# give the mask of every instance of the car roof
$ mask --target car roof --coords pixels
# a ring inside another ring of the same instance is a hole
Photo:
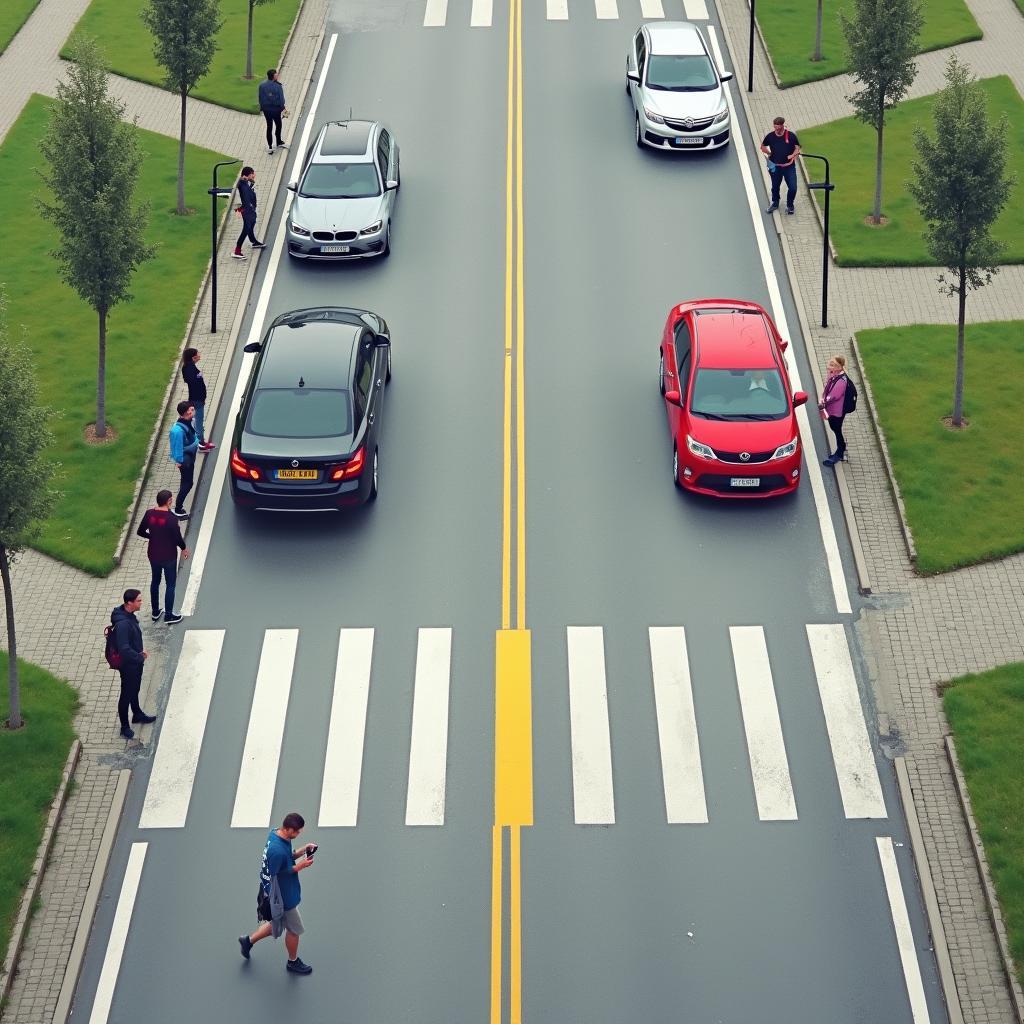
[[[331,162],[331,158],[341,156],[350,157],[362,157],[368,160],[372,159],[371,137],[377,122],[361,120],[328,122],[321,137],[314,160],[318,162]]]
[[[264,344],[264,353],[257,387],[261,389],[270,388],[295,388],[301,378],[304,387],[326,389],[349,389],[352,373],[352,361],[357,340],[366,326],[333,320],[297,320],[273,326]]]
[[[730,369],[749,369],[777,367],[777,361],[773,335],[765,314],[757,309],[729,308],[694,309],[695,332],[697,343],[696,365],[703,368]]]
[[[698,27],[687,21],[650,23],[645,26],[650,40],[650,52],[654,55],[703,55],[706,51]]]

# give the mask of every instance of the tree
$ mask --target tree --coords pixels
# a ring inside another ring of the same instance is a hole
[[[58,495],[50,485],[58,467],[42,454],[54,441],[48,427],[53,411],[38,404],[38,388],[31,354],[25,342],[11,343],[7,332],[5,296],[0,289],[0,572],[5,600],[7,648],[8,652],[9,728],[18,730],[22,725],[16,632],[11,567],[17,556],[36,535],[42,523],[48,516]]]
[[[247,46],[246,67],[245,78],[250,81],[253,77],[253,31],[254,7],[261,6],[274,1],[272,0],[248,0],[248,15]]]
[[[98,314],[98,345],[96,437],[106,437],[106,342],[108,313],[117,304],[131,299],[129,282],[138,265],[154,256],[155,249],[144,242],[149,206],[134,204],[134,193],[144,156],[139,146],[137,125],[123,121],[125,106],[108,95],[107,73],[96,41],[79,35],[72,42],[73,63],[69,64],[66,82],[59,83],[46,134],[38,146],[47,166],[39,172],[50,194],[35,201],[42,217],[57,227],[61,243],[52,253],[59,263],[61,276]]]
[[[816,25],[815,46],[812,60],[816,62],[821,61],[822,57],[821,47],[822,33],[823,9],[823,0],[817,0]]]
[[[217,45],[215,37],[222,24],[218,0],[150,0],[140,15],[154,38],[154,58],[166,71],[165,86],[180,96],[180,126],[177,185],[177,213],[185,216],[184,183],[187,97],[199,80],[208,73]]]
[[[958,297],[957,351],[952,422],[954,427],[962,426],[965,349],[965,319],[967,291],[986,286],[998,270],[998,259],[1005,245],[992,237],[989,230],[1007,203],[1016,179],[1006,173],[1008,120],[1005,112],[994,125],[988,118],[985,93],[967,68],[952,54],[946,64],[946,87],[937,95],[933,112],[935,138],[930,137],[920,125],[914,128],[914,140],[918,158],[913,164],[915,179],[907,184],[927,225],[924,238],[931,254],[949,272],[938,278],[944,292]]]
[[[881,223],[883,143],[886,110],[894,108],[905,95],[916,76],[917,68],[914,59],[918,50],[918,37],[923,21],[919,0],[854,0],[854,13],[852,19],[841,11],[839,16],[847,43],[852,74],[863,86],[862,90],[846,98],[854,105],[856,117],[875,129],[877,137],[875,191],[872,220],[876,225]]]

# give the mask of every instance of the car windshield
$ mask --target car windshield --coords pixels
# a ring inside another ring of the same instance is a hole
[[[351,432],[351,421],[349,393],[344,390],[301,388],[277,388],[257,390],[250,410],[247,429],[253,433],[276,438],[321,438],[345,435]]]
[[[719,79],[706,53],[698,55],[651,55],[647,76],[647,87],[656,90],[682,92],[714,90],[719,84]]]
[[[782,418],[789,413],[789,403],[780,374],[777,369],[699,369],[696,375],[690,405],[692,414],[712,419],[737,420],[773,420]]]
[[[301,183],[300,192],[302,196],[314,198],[360,198],[378,196],[381,192],[375,165],[371,162],[340,164],[314,163],[309,165]]]

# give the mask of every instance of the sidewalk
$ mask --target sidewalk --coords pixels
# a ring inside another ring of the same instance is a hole
[[[899,519],[866,408],[863,415],[851,417],[845,430],[852,455],[844,466],[874,593],[856,627],[870,661],[877,701],[891,723],[885,749],[905,756],[923,832],[964,1017],[968,1024],[1010,1024],[1015,1015],[943,742],[949,730],[936,686],[949,678],[1024,659],[1024,554],[930,578],[917,577],[909,560]],[[774,228],[785,234],[818,361],[823,365],[834,351],[846,354],[854,366],[850,336],[863,329],[903,324],[956,322],[956,302],[938,292],[936,268],[857,269],[830,267],[829,329],[820,328],[821,230],[805,188],[801,187],[796,216],[773,217]],[[796,131],[853,114],[846,97],[856,86],[848,74],[782,91],[776,88],[762,47],[755,48],[754,92],[748,95],[755,137],[768,132],[773,117],[782,114]],[[1024,20],[1011,0],[965,0],[984,32],[984,39],[952,48],[980,78],[1007,74],[1024,95]],[[971,293],[967,308],[969,322],[1021,319],[1024,266],[1003,267],[990,286]],[[739,89],[745,88],[750,10],[745,0],[717,0]],[[948,49],[919,56],[919,72],[909,97],[934,93],[943,87]]]
[[[96,579],[31,550],[13,568],[20,656],[71,682],[81,694],[81,708],[75,725],[84,747],[75,776],[75,788],[65,807],[41,890],[41,904],[32,921],[11,994],[0,1015],[3,1024],[48,1024],[53,1018],[97,854],[121,771],[150,755],[151,726],[136,727],[137,740],[127,745],[119,738],[116,711],[119,678],[102,663],[102,629],[124,589],[137,586],[148,597],[149,570],[144,543],[134,536],[134,522],[121,564],[107,579]],[[6,85],[0,100],[0,142],[33,92],[53,96],[64,67],[57,53],[90,0],[43,0],[0,59],[0,77]],[[218,251],[218,334],[209,334],[209,298],[204,290],[190,343],[202,351],[204,375],[210,391],[207,414],[210,425],[216,416],[237,315],[259,258],[240,263],[227,258],[236,233],[230,223]],[[188,109],[188,141],[236,156],[256,168],[263,216],[270,216],[277,162],[291,157],[287,154],[266,155],[263,119],[190,99]],[[305,0],[280,70],[289,98],[295,103],[311,73],[320,33],[326,18],[327,0]],[[111,92],[127,105],[126,115],[142,127],[177,138],[178,98],[146,84],[111,76]],[[148,710],[162,707],[156,693],[167,669],[165,643],[169,627],[141,616],[149,657],[144,678],[143,704]],[[171,419],[162,424],[158,452],[143,491],[143,510],[160,487],[177,488],[176,472],[163,455]]]

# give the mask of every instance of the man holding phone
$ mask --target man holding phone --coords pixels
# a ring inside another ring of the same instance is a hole
[[[292,844],[302,832],[305,824],[303,817],[295,811],[284,816],[281,827],[269,833],[263,854],[258,895],[258,919],[262,922],[253,934],[239,936],[242,957],[248,960],[254,944],[272,934],[276,939],[284,930],[287,955],[286,970],[301,975],[310,975],[313,969],[298,957],[299,936],[305,931],[297,908],[302,896],[298,873],[311,866],[318,845],[312,842],[293,850]]]

